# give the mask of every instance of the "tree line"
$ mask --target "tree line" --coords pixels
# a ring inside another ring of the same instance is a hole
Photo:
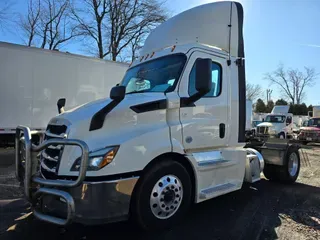
[[[30,46],[53,50],[66,49],[69,43],[79,43],[83,49],[90,54],[102,59],[110,59],[116,61],[129,61],[134,60],[144,40],[150,31],[168,18],[168,12],[164,6],[164,0],[55,0],[28,0],[28,5],[24,12],[16,15],[12,14],[11,20],[9,15],[10,4],[15,4],[13,0],[5,5],[0,11],[0,27],[5,25],[9,20],[18,26],[18,34],[22,39],[25,45]]]
[[[307,106],[305,103],[299,104],[288,103],[288,102],[283,99],[279,99],[274,103],[271,99],[266,105],[265,102],[261,99],[259,98],[255,104],[255,112],[260,113],[270,113],[275,105],[277,106],[282,105],[289,105],[289,113],[291,113],[294,115],[308,115],[308,111],[312,111],[313,110],[313,106],[311,105]]]
[[[274,105],[290,105],[289,112],[295,115],[307,115],[308,111],[312,111],[312,105],[307,106],[303,101],[305,99],[308,88],[313,86],[319,74],[315,70],[314,68],[306,67],[302,70],[288,68],[287,70],[281,63],[275,71],[265,74],[264,80],[267,80],[271,86],[277,87],[281,94],[282,98],[278,100],[274,103],[271,99],[272,89],[267,90],[267,99],[266,103],[262,100],[264,97],[264,92],[265,92],[259,84],[255,84],[249,83],[246,84],[246,98],[254,102],[256,101],[254,108],[256,112],[263,113],[267,113],[271,112]]]

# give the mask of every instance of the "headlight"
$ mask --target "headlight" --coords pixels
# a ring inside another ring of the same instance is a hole
[[[101,169],[106,166],[112,162],[119,148],[119,146],[115,146],[113,147],[109,147],[105,148],[89,153],[89,159],[87,169],[89,171],[96,171]],[[79,171],[80,167],[81,159],[81,157],[79,157],[72,166],[71,171]]]
[[[276,134],[276,130],[275,127],[269,127],[269,134]]]

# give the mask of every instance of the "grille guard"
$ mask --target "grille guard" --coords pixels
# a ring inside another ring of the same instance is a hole
[[[45,194],[57,196],[63,198],[66,202],[68,215],[66,219],[59,218],[44,214],[35,209],[34,210],[34,215],[41,220],[60,225],[65,225],[70,224],[75,214],[75,206],[74,201],[71,195],[65,191],[58,190],[50,187],[57,187],[72,188],[81,185],[85,179],[88,162],[89,149],[87,145],[84,141],[71,139],[50,139],[43,142],[36,146],[31,141],[31,132],[29,128],[24,126],[19,126],[16,128],[15,145],[15,166],[16,176],[19,181],[24,180],[24,192],[27,199],[34,206],[40,197]],[[75,181],[63,180],[50,180],[39,177],[35,174],[39,164],[37,159],[33,158],[33,154],[41,151],[51,145],[63,145],[76,146],[80,147],[82,152],[80,168],[78,177]],[[33,193],[32,183],[40,184],[42,187]],[[23,168],[22,156],[24,156],[25,163]],[[21,150],[21,144],[25,148]]]

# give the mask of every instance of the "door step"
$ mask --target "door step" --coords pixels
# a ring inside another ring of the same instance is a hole
[[[221,151],[210,151],[212,152],[208,152],[194,153],[192,154],[195,159],[196,159],[199,171],[203,171],[210,170],[216,168],[227,167],[236,164],[236,161],[233,161],[224,159],[224,158]]]
[[[215,195],[220,195],[221,192],[224,192],[228,190],[232,189],[236,187],[236,185],[232,183],[225,183],[227,184],[217,185],[219,186],[214,186],[201,190],[200,195],[200,199],[207,199],[211,198]]]

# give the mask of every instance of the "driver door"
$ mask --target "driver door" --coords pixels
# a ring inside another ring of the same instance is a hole
[[[227,145],[227,139],[229,135],[228,122],[229,103],[228,92],[228,75],[226,70],[226,59],[205,53],[196,51],[191,56],[183,76],[179,91],[180,97],[188,97],[195,93],[195,62],[201,58],[212,58],[212,88],[210,92],[197,101],[191,106],[181,106],[180,113],[180,120],[182,125],[183,137],[183,145],[186,150],[191,152],[200,151],[209,151],[218,148],[223,147]]]

